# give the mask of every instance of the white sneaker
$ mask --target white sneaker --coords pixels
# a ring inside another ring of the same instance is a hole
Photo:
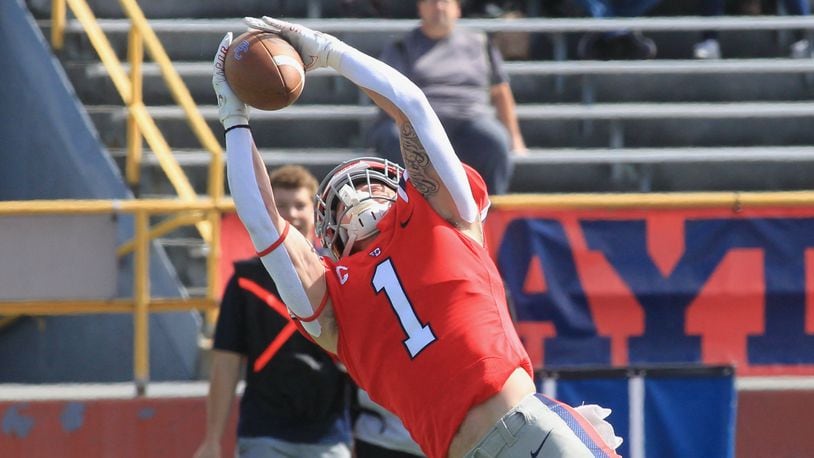
[[[721,55],[720,46],[718,40],[710,38],[696,44],[694,45],[693,54],[696,59],[701,59],[705,60],[712,59],[720,59]]]
[[[796,59],[807,58],[812,58],[812,51],[810,43],[807,39],[803,39],[793,43],[790,47],[790,53],[791,57]]]

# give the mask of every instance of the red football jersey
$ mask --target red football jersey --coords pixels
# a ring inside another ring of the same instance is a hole
[[[425,453],[431,457],[445,457],[452,439],[468,411],[497,393],[514,370],[521,366],[531,375],[532,370],[529,358],[519,339],[509,313],[502,280],[486,249],[456,229],[436,213],[409,180],[402,180],[396,201],[378,224],[380,233],[367,249],[335,262],[326,259],[328,286],[339,328],[338,356],[356,382],[369,393],[372,399],[398,415]],[[480,209],[485,210],[489,203],[484,182],[474,170],[467,168],[470,185]]]

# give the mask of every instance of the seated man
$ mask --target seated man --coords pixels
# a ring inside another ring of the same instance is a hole
[[[380,59],[408,77],[423,91],[442,123],[453,146],[463,162],[474,168],[485,180],[489,194],[507,193],[513,169],[510,154],[526,154],[526,148],[515,113],[515,102],[499,51],[484,34],[464,30],[456,26],[461,14],[460,0],[418,0],[417,4],[421,25],[384,49]],[[399,133],[395,123],[391,118],[382,113],[368,135],[368,141],[380,156],[397,163],[402,164],[399,142]]]

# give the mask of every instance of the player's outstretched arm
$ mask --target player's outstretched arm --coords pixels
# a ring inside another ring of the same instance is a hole
[[[402,148],[406,167],[413,182],[440,215],[463,230],[473,226],[480,227],[479,212],[462,165],[457,157],[441,124],[422,91],[406,77],[388,65],[359,51],[331,36],[294,24],[267,17],[260,19],[246,17],[246,23],[253,28],[279,33],[290,42],[301,54],[308,70],[325,66],[333,68],[362,88],[384,109],[395,118],[401,127],[403,144],[405,139],[405,131],[412,136],[407,140],[411,147],[407,150]]]
[[[248,124],[248,107],[234,95],[225,78],[224,67],[225,56],[232,39],[231,33],[225,36],[219,47],[214,60],[213,77],[213,86],[218,98],[219,116],[225,129],[227,158],[227,178],[238,215],[249,233],[254,246],[275,283],[283,301],[294,315],[300,317],[311,317],[325,295],[327,289],[324,266],[311,245],[297,230],[289,230],[289,225],[277,211],[265,166],[254,143]],[[336,333],[331,329],[324,333],[320,320],[303,322],[304,327],[324,348],[334,351]]]

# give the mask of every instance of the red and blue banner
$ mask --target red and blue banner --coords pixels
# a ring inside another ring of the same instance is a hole
[[[625,366],[664,364],[733,364],[739,375],[814,375],[814,207],[739,208],[599,209],[595,210],[535,208],[533,203],[525,206],[493,207],[487,220],[487,241],[504,279],[518,320],[518,328],[536,367]]]
[[[715,208],[628,208],[580,209],[536,205],[531,197],[526,204],[502,205],[497,197],[486,221],[487,242],[502,274],[518,320],[518,329],[536,368],[587,366],[619,367],[666,364],[735,365],[738,375],[814,375],[814,205],[743,208],[722,204]],[[231,261],[254,254],[244,230],[234,215],[227,215],[223,229],[221,281],[231,273]]]

